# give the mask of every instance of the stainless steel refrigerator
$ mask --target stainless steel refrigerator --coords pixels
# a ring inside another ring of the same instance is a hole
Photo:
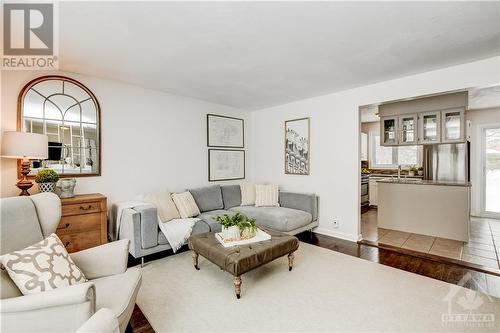
[[[470,178],[469,173],[469,142],[465,143],[423,145],[423,157],[424,179],[428,180],[458,182],[468,182]]]

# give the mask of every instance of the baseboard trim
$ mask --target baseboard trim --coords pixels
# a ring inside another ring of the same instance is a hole
[[[341,239],[353,242],[358,242],[358,236],[341,232],[337,231],[335,231],[319,227],[312,230],[316,233]]]

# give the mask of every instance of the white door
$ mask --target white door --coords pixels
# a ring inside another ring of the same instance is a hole
[[[482,164],[482,189],[481,198],[482,216],[500,217],[500,126],[496,126],[494,127],[486,127],[482,129],[482,138],[481,156]]]

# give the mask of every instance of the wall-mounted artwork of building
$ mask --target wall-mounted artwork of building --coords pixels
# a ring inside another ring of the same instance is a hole
[[[285,174],[302,175],[310,175],[310,118],[301,118],[299,119],[289,120],[285,121]]]

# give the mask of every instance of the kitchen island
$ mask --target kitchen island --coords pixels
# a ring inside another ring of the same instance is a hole
[[[395,179],[384,179],[378,181],[378,227],[388,229],[450,239],[467,242],[469,238],[470,204],[470,183],[437,181],[413,179]]]

